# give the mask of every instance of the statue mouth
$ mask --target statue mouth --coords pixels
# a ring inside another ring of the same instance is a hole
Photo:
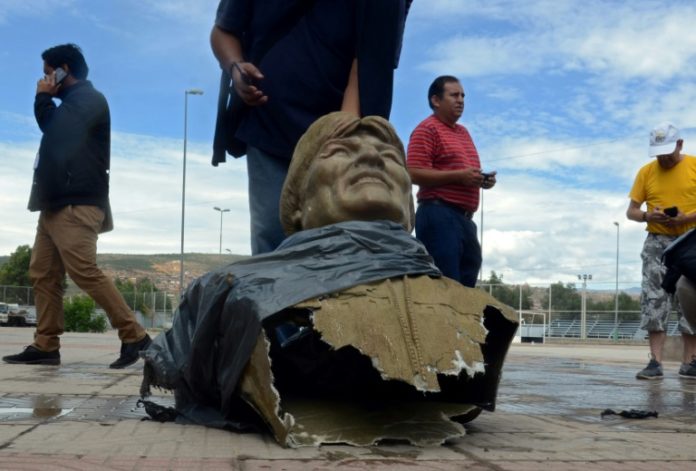
[[[390,189],[392,188],[392,186],[383,173],[379,172],[371,171],[365,171],[359,173],[351,178],[350,178],[349,182],[349,186],[368,184],[378,184],[383,185]]]

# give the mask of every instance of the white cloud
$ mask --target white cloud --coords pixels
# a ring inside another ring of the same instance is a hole
[[[456,8],[457,1],[430,1],[421,13],[421,21],[464,22],[463,26],[457,34],[436,42],[430,59],[423,63],[423,69],[437,74],[446,70],[464,77],[479,77],[489,75],[528,75],[540,72],[550,73],[556,70],[580,71],[618,76],[626,78],[638,77],[653,80],[693,74],[692,58],[696,55],[696,33],[691,26],[696,20],[696,7],[687,3],[582,1],[518,3],[514,2],[494,2],[490,5],[467,2],[467,8]]]
[[[183,151],[181,141],[120,133],[112,133],[111,187],[110,197],[115,221],[115,231],[100,236],[99,249],[103,252],[130,253],[178,253],[180,248],[182,170]],[[215,252],[219,247],[219,213],[213,210],[213,205],[232,209],[223,220],[223,247],[239,254],[250,254],[245,164],[244,160],[233,160],[216,168],[211,167],[207,143],[190,142],[187,157],[185,252]],[[31,181],[32,164],[39,140],[17,144],[0,143],[0,154],[8,164],[3,170],[3,184],[0,188],[0,212],[3,216],[3,230],[0,239],[0,253],[10,254],[18,245],[32,244],[37,215],[26,210]]]
[[[596,287],[615,283],[616,231],[613,221],[619,222],[624,256],[620,276],[622,286],[635,286],[639,281],[636,275],[640,261],[638,255],[644,236],[641,225],[626,220],[624,215],[628,200],[623,189],[608,191],[589,191],[566,186],[551,180],[522,175],[503,177],[499,177],[499,185],[484,195],[484,235],[483,240],[485,277],[492,270],[504,274],[507,282],[561,281],[574,283],[577,273],[593,273]]]

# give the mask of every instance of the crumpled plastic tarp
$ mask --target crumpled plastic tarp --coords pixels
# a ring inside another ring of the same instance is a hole
[[[398,224],[387,221],[351,221],[299,232],[289,237],[272,253],[252,257],[206,274],[189,285],[174,318],[172,328],[155,338],[151,346],[140,355],[146,360],[141,395],[147,396],[151,386],[177,391],[176,409],[190,421],[211,426],[241,428],[228,420],[239,399],[235,393],[240,376],[256,343],[264,320],[286,308],[305,300],[358,285],[405,275],[442,276],[424,247]]]
[[[696,229],[692,229],[678,238],[669,245],[665,250],[662,257],[664,265],[667,267],[667,271],[663,279],[662,286],[668,293],[674,293],[680,276],[684,276],[696,284]]]

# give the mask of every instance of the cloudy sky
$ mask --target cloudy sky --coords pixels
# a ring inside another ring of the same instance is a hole
[[[427,114],[426,88],[437,74],[454,74],[462,80],[467,96],[463,123],[469,128],[480,151],[484,170],[498,170],[498,185],[483,197],[484,274],[494,270],[508,282],[577,282],[577,273],[593,274],[592,288],[612,290],[615,280],[617,229],[613,222],[619,222],[620,250],[619,284],[623,289],[640,284],[639,256],[645,227],[625,219],[628,192],[638,168],[647,162],[647,136],[652,125],[668,119],[685,130],[685,151],[696,154],[696,5],[690,1],[518,1],[415,0],[407,24],[400,67],[396,72],[392,121],[404,141]],[[222,252],[249,254],[245,164],[242,158],[213,169],[210,160],[219,73],[207,42],[218,0],[3,0],[0,4],[0,60],[4,70],[0,82],[0,255],[10,254],[19,244],[32,244],[37,214],[26,211],[33,161],[40,138],[32,110],[36,82],[42,74],[41,51],[53,45],[72,41],[82,47],[91,69],[90,80],[109,98],[112,114],[112,168],[111,193],[116,229],[99,239],[101,253],[179,253],[180,243],[184,102],[185,89],[203,88],[204,96],[189,96],[185,239],[185,252],[218,252],[221,216],[213,207],[229,208],[223,219]]]

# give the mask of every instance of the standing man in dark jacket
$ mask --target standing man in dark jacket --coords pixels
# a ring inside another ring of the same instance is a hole
[[[412,0],[221,0],[211,35],[211,46],[220,66],[232,78],[233,88],[247,106],[234,137],[246,145],[252,255],[270,252],[282,242],[285,236],[278,216],[280,195],[296,143],[309,126],[320,117],[334,111],[347,111],[359,116],[378,115],[388,120],[391,109],[394,70],[398,62],[407,12]],[[213,165],[225,160],[224,151],[216,150]]]
[[[110,116],[106,98],[87,81],[88,67],[80,49],[75,44],[65,44],[48,49],[42,53],[44,77],[38,81],[34,107],[36,120],[43,133],[39,151],[34,162],[34,176],[29,205],[30,210],[40,212],[29,272],[34,287],[38,321],[33,343],[21,353],[2,357],[8,363],[60,365],[59,336],[64,332],[63,299],[63,283],[66,271],[74,282],[105,310],[113,327],[117,328],[122,345],[119,358],[111,364],[110,368],[123,368],[137,362],[139,351],[149,346],[150,338],[138,322],[114,284],[96,265],[96,245],[98,234],[111,229],[109,204]],[[55,105],[53,97],[61,99],[60,107]]]

